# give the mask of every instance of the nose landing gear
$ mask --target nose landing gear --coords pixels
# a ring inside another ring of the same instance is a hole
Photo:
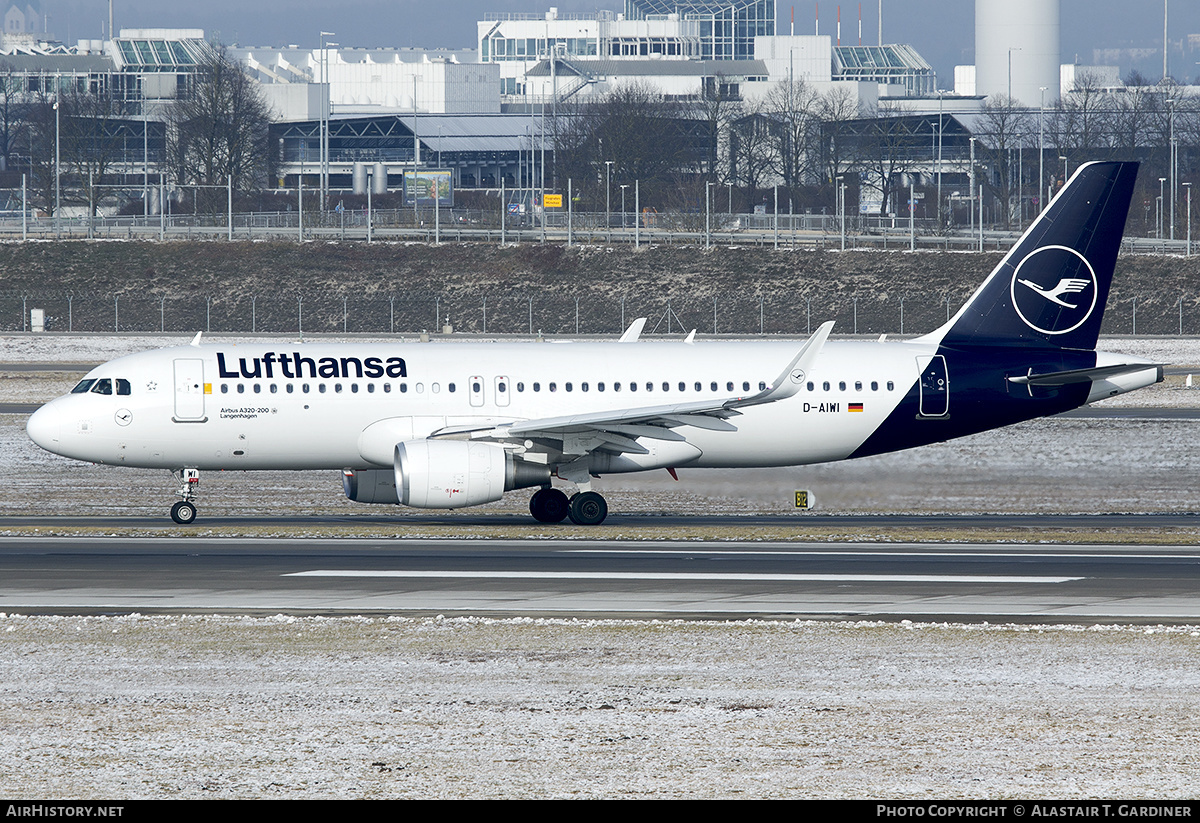
[[[199,473],[198,469],[182,469],[172,473],[179,481],[178,493],[183,499],[173,505],[170,512],[172,520],[177,524],[186,525],[192,523],[197,515],[197,509],[193,502],[198,493]]]

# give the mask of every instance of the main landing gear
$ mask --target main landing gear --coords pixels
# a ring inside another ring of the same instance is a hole
[[[598,493],[591,491],[578,492],[569,498],[564,492],[553,488],[544,488],[534,493],[530,501],[530,510],[535,519],[544,523],[558,523],[569,517],[572,522],[578,525],[598,525],[606,519],[608,508],[605,499]]]
[[[173,521],[178,524],[187,525],[193,522],[197,515],[197,509],[193,502],[198,492],[199,474],[198,469],[183,469],[172,474],[179,479],[179,487],[178,492],[183,499],[177,502],[172,506],[170,514]]]

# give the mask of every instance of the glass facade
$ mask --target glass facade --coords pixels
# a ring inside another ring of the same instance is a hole
[[[704,59],[725,60],[754,60],[754,37],[776,34],[775,0],[683,0],[625,0],[625,15],[627,19],[654,19],[677,13],[683,20],[694,21],[699,24],[700,57]]]

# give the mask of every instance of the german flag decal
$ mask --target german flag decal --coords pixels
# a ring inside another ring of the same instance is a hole
[[[848,403],[848,411],[852,413],[857,412],[864,412],[864,407],[863,403]]]

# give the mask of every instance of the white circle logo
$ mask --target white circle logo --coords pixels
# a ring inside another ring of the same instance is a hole
[[[1033,330],[1049,335],[1065,334],[1078,328],[1087,321],[1094,310],[1098,299],[1098,283],[1095,272],[1088,260],[1077,250],[1062,245],[1052,245],[1039,248],[1027,255],[1016,267],[1010,283],[1010,294],[1014,309],[1023,322]]]

